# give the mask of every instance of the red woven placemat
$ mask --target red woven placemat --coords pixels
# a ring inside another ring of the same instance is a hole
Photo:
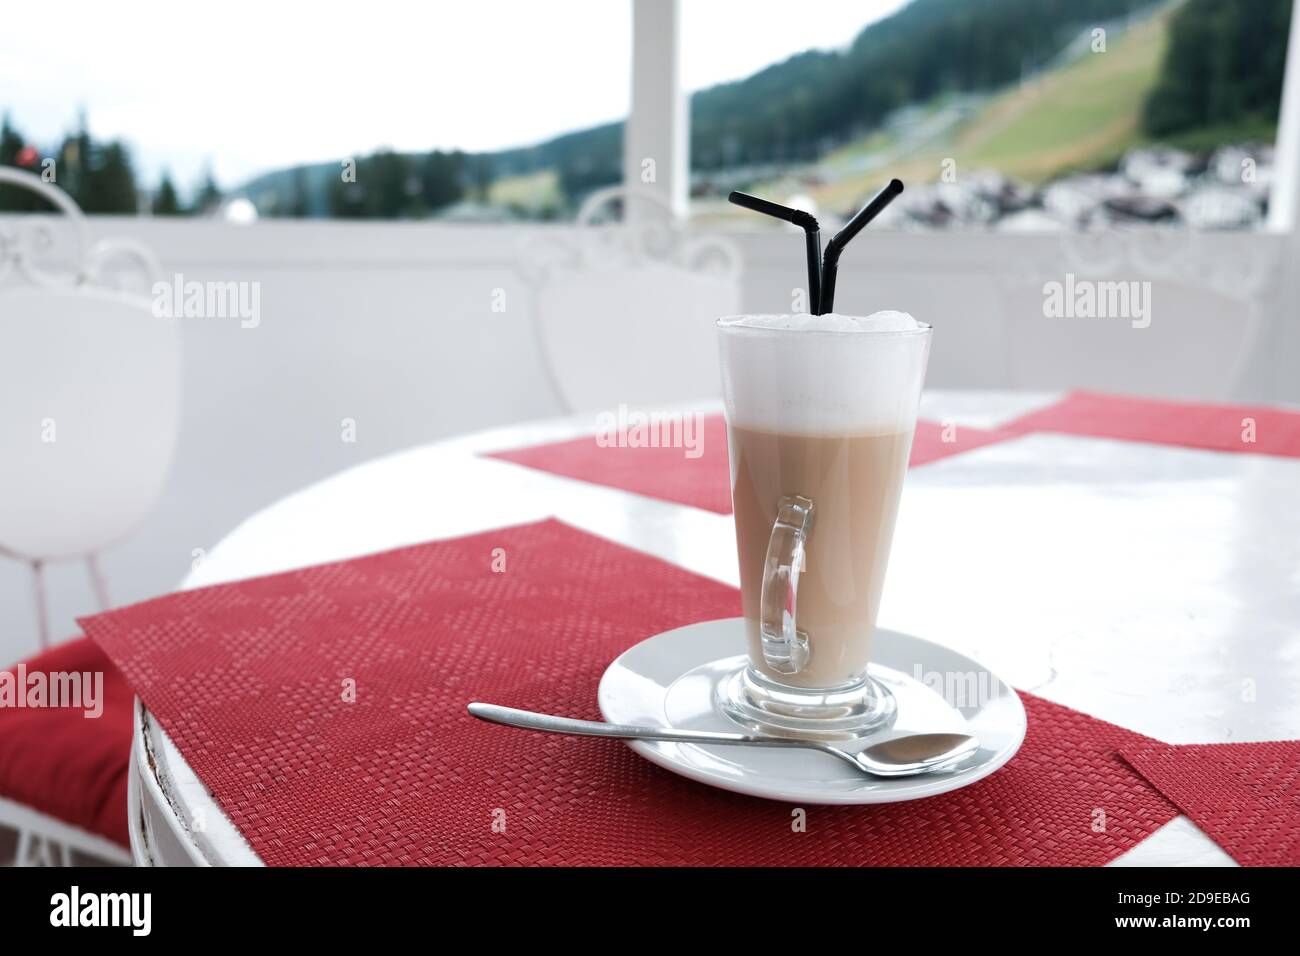
[[[1018,436],[1000,429],[982,429],[969,426],[945,425],[921,419],[917,424],[908,466],[915,467]]]
[[[677,625],[738,614],[735,590],[551,520],[165,597],[84,620],[86,631],[113,659],[254,849],[271,864],[1099,864],[1130,848],[1176,812],[1115,753],[1156,742],[1028,694],[1029,732],[1021,752],[1000,772],[964,790],[906,805],[808,809],[805,832],[794,832],[791,806],[717,791],[656,768],[619,743],[545,736],[488,725],[467,716],[464,705],[473,698],[583,718],[598,718],[595,690],[607,662],[636,641]]]
[[[566,441],[492,453],[487,456],[554,474],[724,514],[732,512],[725,420],[720,414],[704,417],[698,457],[688,457],[684,448],[599,444],[595,435]],[[918,421],[909,464],[917,466],[1013,436],[1009,433],[966,427],[949,428],[933,422]]]
[[[1057,403],[1027,414],[1003,426],[1003,431],[1017,434],[1046,431],[1213,450],[1300,457],[1300,413],[1269,407],[1197,403],[1137,398],[1076,391]]]
[[[721,414],[704,417],[697,457],[687,457],[687,449],[676,447],[655,447],[599,444],[595,435],[566,441],[492,453],[487,456],[557,475],[724,514],[732,513],[725,422]]]
[[[1122,756],[1241,865],[1300,866],[1300,740],[1233,744],[1161,745],[1134,749],[1124,748]]]

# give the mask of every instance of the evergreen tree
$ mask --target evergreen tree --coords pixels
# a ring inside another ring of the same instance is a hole
[[[421,193],[424,210],[434,212],[451,204],[462,198],[464,191],[462,179],[465,163],[465,155],[459,151],[447,153],[436,150],[424,155],[421,166]]]
[[[47,202],[27,189],[0,183],[0,211],[15,212],[24,212],[48,210],[49,206]],[[23,136],[12,125],[9,117],[6,113],[0,121],[0,165],[24,168],[19,161],[20,154],[25,150],[27,145]],[[28,167],[28,171],[39,173],[39,164],[35,170]]]
[[[306,218],[311,216],[311,196],[305,168],[297,166],[292,172],[291,178],[290,195],[284,214],[293,218]]]
[[[134,214],[139,212],[139,201],[132,167],[128,151],[120,142],[114,141],[97,148],[92,147],[92,157],[85,170],[82,179],[78,199],[83,211],[90,213],[107,213]]]
[[[93,159],[94,145],[89,133],[86,115],[84,110],[79,113],[77,130],[65,137],[56,160],[56,182],[63,189],[84,209],[86,208],[86,191],[90,165]]]
[[[152,213],[157,216],[172,216],[183,215],[185,211],[181,204],[177,193],[169,173],[164,170],[157,190],[154,195],[152,203]]]
[[[466,160],[469,170],[470,183],[474,191],[475,197],[478,201],[486,203],[489,198],[489,192],[491,185],[495,178],[491,157],[487,154],[478,154]]]
[[[366,214],[366,182],[362,178],[362,165],[358,161],[354,176],[340,164],[333,172],[327,193],[327,204],[330,216],[334,218],[363,218]]]
[[[0,120],[0,164],[16,166],[19,154],[25,145],[25,140],[11,124],[9,115],[6,113]]]
[[[420,187],[418,178],[414,177],[407,156],[385,148],[362,161],[360,175],[367,183],[367,217],[372,218],[407,218],[417,213],[420,207],[419,198]]]
[[[1249,2],[1226,3],[1221,0],[1189,0],[1172,18],[1169,42],[1159,80],[1145,105],[1143,121],[1146,131],[1153,136],[1165,136],[1199,128],[1240,124],[1253,120],[1275,125],[1279,111],[1292,0],[1253,0]]]
[[[54,158],[53,178],[48,180],[69,194],[85,212],[134,214],[139,211],[139,200],[129,152],[121,142],[98,144],[91,138],[84,112],[79,117],[78,128],[67,136]],[[0,124],[0,164],[20,165],[45,178],[43,160],[19,162],[20,153],[32,152],[6,116]],[[49,209],[46,201],[28,190],[0,187],[0,209],[19,211],[43,211]]]
[[[221,203],[223,196],[210,167],[205,171],[203,180],[198,189],[194,205],[195,212],[199,214],[209,214],[215,212]]]
[[[346,181],[340,176],[331,182],[328,197],[331,215],[341,218],[410,218],[422,215],[426,208],[424,171],[425,163],[417,164],[412,158],[389,149],[385,149],[357,160],[355,181]]]

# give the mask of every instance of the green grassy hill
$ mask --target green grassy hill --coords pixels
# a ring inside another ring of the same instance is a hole
[[[958,172],[988,168],[1036,184],[1073,170],[1103,167],[1116,161],[1126,150],[1145,141],[1140,127],[1143,104],[1157,80],[1176,3],[1165,7],[1118,36],[1109,37],[1106,52],[1088,52],[966,109],[964,118],[941,127],[931,138],[904,143],[897,133],[877,133],[839,149],[808,171],[809,176],[756,185],[754,191],[780,199],[800,192],[814,199],[821,209],[844,210],[856,207],[892,175],[914,184],[938,180],[945,158],[956,160]],[[926,108],[931,115],[950,108],[941,99]]]
[[[968,165],[992,168],[1028,181],[1041,181],[1074,168],[1099,166],[1117,159],[1124,151],[1141,141],[1140,122],[1143,103],[1156,82],[1165,49],[1171,10],[1166,10],[1118,38],[1104,53],[1086,53],[1079,59],[1022,88],[1000,95],[964,130],[955,147]]]

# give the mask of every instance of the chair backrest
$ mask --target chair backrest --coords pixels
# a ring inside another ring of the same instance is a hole
[[[562,239],[551,238],[524,249],[525,273],[534,281],[533,315],[546,369],[561,402],[571,411],[607,409],[622,403],[643,406],[715,397],[720,393],[715,323],[719,317],[740,311],[740,254],[728,242],[712,237],[692,236],[673,221],[668,207],[656,208],[653,216],[638,215],[635,224],[601,222],[600,213],[616,201],[656,204],[655,200],[614,187],[596,192],[580,209],[577,233]]]
[[[1280,326],[1288,316],[1266,304],[1280,300],[1278,281],[1284,277],[1282,244],[1246,235],[1229,244],[1223,236],[1187,229],[1115,229],[1063,234],[1057,243],[1041,242],[1037,257],[1027,256],[1003,276],[1001,292],[1007,385],[1023,389],[1085,388],[1136,394],[1221,400],[1248,397],[1262,354],[1283,341]],[[1076,284],[1087,292],[1105,288],[1142,301],[1144,311],[1106,318],[1044,316],[1048,284],[1069,299]]]
[[[122,239],[89,243],[83,215],[63,192],[23,171],[3,168],[0,180],[33,189],[67,215],[61,220],[39,215],[0,219],[0,551],[31,560],[89,555],[127,536],[155,505],[169,469],[179,426],[180,340],[176,321],[154,317],[149,297],[129,291],[122,279],[133,272],[149,286],[159,275],[156,260],[146,248]],[[53,235],[71,231],[72,251],[54,252]]]

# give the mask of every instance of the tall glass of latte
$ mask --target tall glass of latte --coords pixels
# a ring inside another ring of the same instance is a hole
[[[748,641],[748,663],[718,688],[724,712],[746,726],[789,733],[833,736],[862,735],[890,722],[894,703],[887,689],[869,674],[872,640],[928,355],[931,328],[902,313],[879,313],[865,318],[836,315],[752,315],[723,318],[718,323],[742,601]]]

